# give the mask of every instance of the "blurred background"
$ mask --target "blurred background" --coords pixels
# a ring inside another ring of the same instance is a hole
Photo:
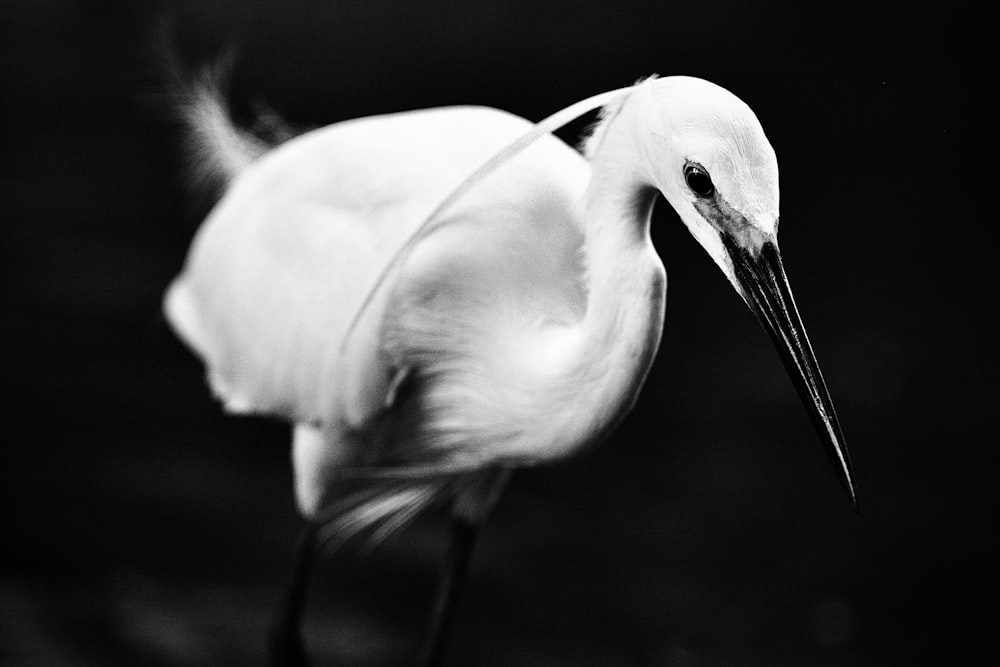
[[[994,373],[985,322],[992,298],[993,197],[985,187],[985,86],[974,27],[984,20],[947,2],[927,14],[885,6],[801,3],[757,7],[737,2],[451,1],[212,0],[166,1],[4,0],[0,8],[2,272],[6,443],[0,450],[0,490],[6,510],[0,552],[0,662],[4,665],[263,665],[265,633],[291,567],[296,531],[286,426],[265,420],[226,417],[209,396],[199,363],[176,341],[158,314],[159,302],[211,200],[187,190],[178,129],[170,117],[150,52],[160,17],[169,16],[185,59],[195,65],[238,45],[232,92],[238,117],[260,99],[306,127],[370,114],[457,103],[490,104],[536,120],[574,101],[653,73],[701,75],[732,90],[756,109],[782,164],[782,247],[799,305],[840,413],[857,473],[863,513],[854,515],[766,335],[667,205],[656,210],[653,233],[671,280],[663,345],[636,411],[604,447],[561,466],[520,471],[500,504],[476,555],[450,655],[454,665],[900,665],[971,662],[995,618],[992,541]],[[419,647],[447,526],[430,515],[371,553],[348,547],[321,568],[309,607],[308,642],[317,665],[405,665]],[[583,121],[560,134],[575,143]]]

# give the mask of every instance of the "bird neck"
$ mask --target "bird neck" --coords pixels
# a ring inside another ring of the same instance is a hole
[[[618,137],[611,127],[591,159],[592,177],[585,204],[583,250],[588,294],[587,307],[582,323],[583,346],[581,376],[589,381],[582,384],[595,389],[594,408],[606,434],[627,413],[641,388],[658,346],[662,330],[666,282],[663,266],[653,248],[649,233],[650,214],[658,192],[635,162],[636,152],[627,149],[627,137]]]
[[[634,321],[636,300],[644,304],[649,294],[651,271],[660,263],[652,247],[649,232],[649,220],[657,191],[643,181],[630,179],[614,182],[603,181],[591,192],[586,207],[586,225],[583,252],[588,298],[584,324],[589,334],[598,339],[617,337],[620,327]]]

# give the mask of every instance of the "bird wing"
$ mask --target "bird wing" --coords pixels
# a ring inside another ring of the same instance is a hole
[[[352,322],[367,295],[404,240],[425,220],[438,203],[473,169],[532,126],[529,122],[500,111],[469,106],[358,119],[307,133],[273,150],[239,176],[198,232],[184,269],[167,293],[166,314],[182,336],[205,361],[213,389],[231,411],[279,414],[298,422],[322,423],[340,419],[359,427],[384,405],[396,370],[381,348],[384,311],[396,282],[388,279],[345,339]],[[517,170],[504,169],[511,176],[494,187],[468,193],[454,208],[453,217],[476,219],[476,207],[495,206],[498,197],[519,198]],[[530,165],[534,146],[516,159]]]

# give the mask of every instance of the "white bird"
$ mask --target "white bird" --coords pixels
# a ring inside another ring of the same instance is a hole
[[[660,342],[667,284],[664,269],[650,241],[650,213],[660,192],[768,330],[812,415],[843,485],[855,501],[850,461],[832,405],[788,287],[777,246],[779,190],[776,156],[750,107],[720,86],[690,77],[655,78],[582,102],[540,126],[501,110],[477,107],[450,107],[362,118],[309,131],[272,149],[233,125],[220,94],[209,77],[188,88],[184,106],[203,170],[223,182],[225,192],[196,235],[183,270],[168,290],[164,305],[170,324],[206,364],[210,386],[229,412],[274,414],[294,424],[292,453],[297,504],[312,528],[277,641],[282,660],[302,659],[296,631],[315,542],[368,529],[379,536],[399,527],[429,505],[448,501],[456,526],[454,555],[442,580],[428,660],[440,661],[461,575],[477,534],[513,469],[563,459],[603,441],[625,417],[637,398]],[[549,133],[554,126],[599,105],[603,113],[580,153]]]

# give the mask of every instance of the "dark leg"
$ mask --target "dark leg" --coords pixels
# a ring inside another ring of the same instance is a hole
[[[279,609],[279,614],[272,629],[270,639],[270,655],[272,667],[305,667],[308,663],[302,635],[302,621],[308,585],[317,556],[320,549],[317,541],[320,525],[309,521],[303,529],[298,542],[295,568],[292,579]]]
[[[452,521],[450,541],[435,595],[435,601],[422,664],[426,667],[439,667],[443,662],[448,640],[453,623],[457,604],[467,572],[473,550],[478,538],[481,526],[463,517],[455,517]]]

